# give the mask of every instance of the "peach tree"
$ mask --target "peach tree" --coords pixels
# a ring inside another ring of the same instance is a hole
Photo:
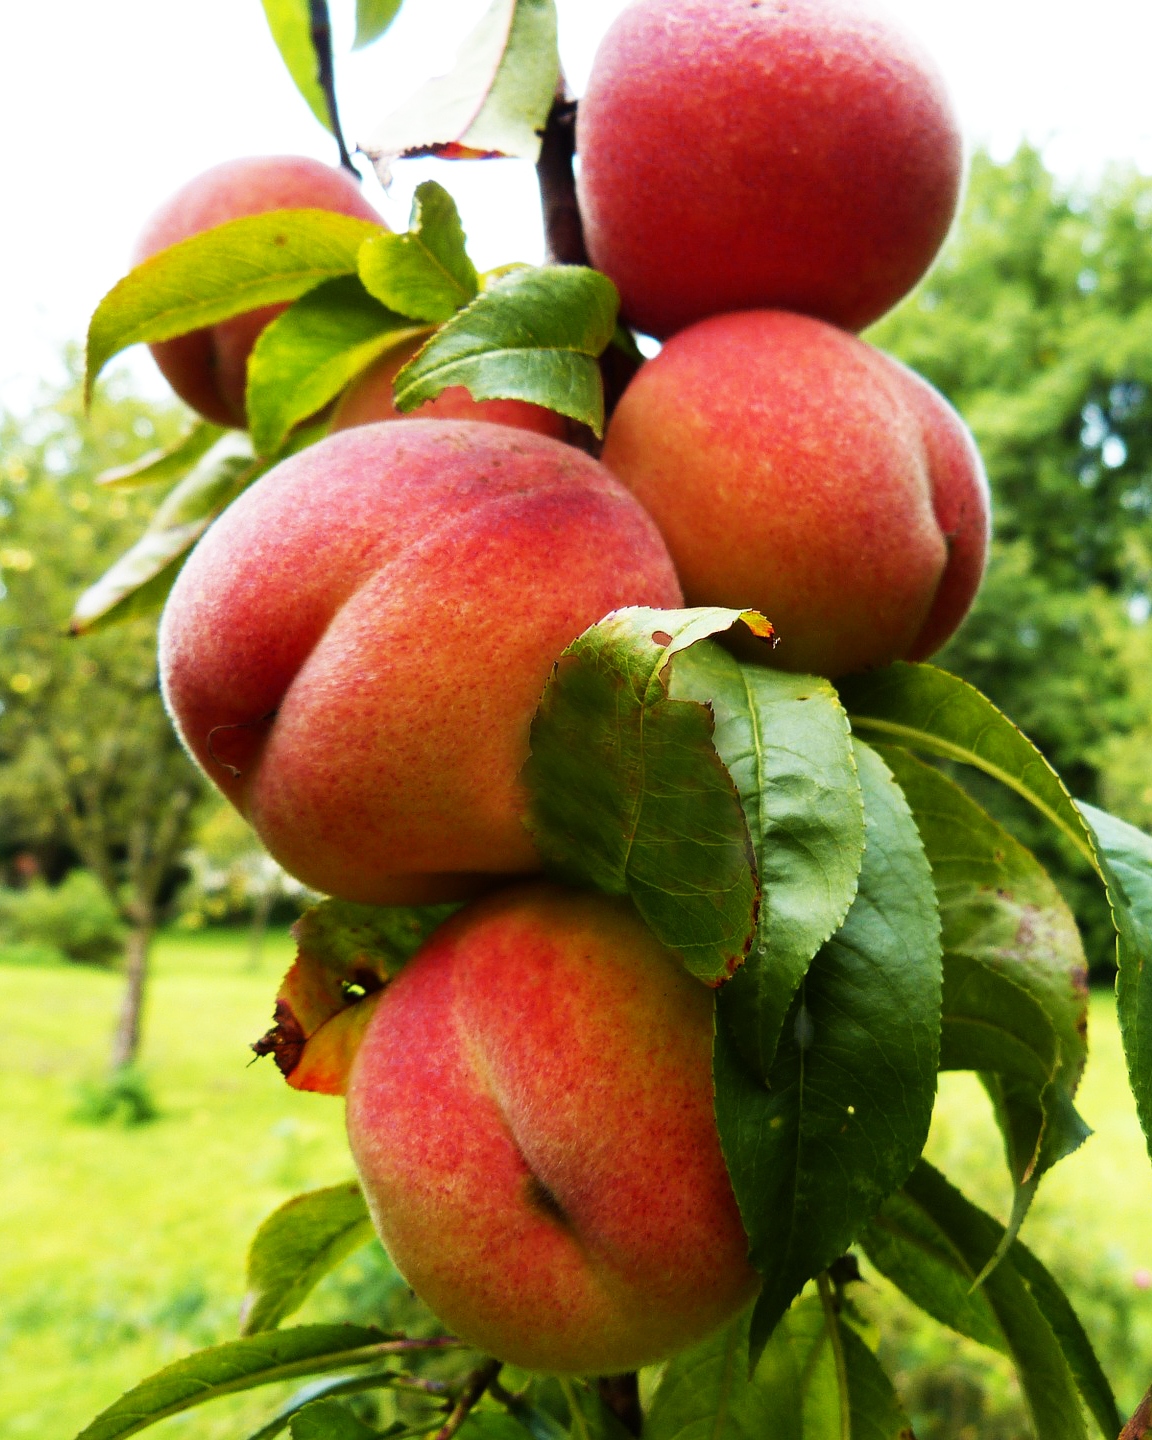
[[[101,302],[88,331],[88,383],[126,345],[147,342],[201,418],[180,442],[112,482],[170,486],[145,534],[77,603],[78,634],[160,609],[165,699],[187,747],[288,867],[330,895],[303,916],[269,1033],[256,1042],[296,1088],[346,1095],[359,1180],[295,1198],[254,1236],[240,1336],[153,1375],[91,1423],[82,1440],[116,1440],[214,1397],[295,1378],[310,1380],[258,1433],[371,1440],[346,1396],[390,1389],[399,1399],[391,1436],[755,1436],[895,1440],[912,1432],[852,1298],[860,1257],[936,1321],[1012,1359],[1037,1433],[1049,1440],[1148,1433],[1150,1400],[1125,1424],[1071,1302],[1017,1235],[1043,1176],[1088,1137],[1074,1099],[1086,1056],[1086,964],[1075,921],[1050,875],[955,779],[975,770],[1026,802],[1096,874],[1115,923],[1121,1031],[1138,1115],[1152,1136],[1152,838],[1075,798],[1032,743],[975,688],[926,663],[972,602],[987,542],[987,484],[967,431],[934,390],[849,334],[903,296],[929,264],[951,220],[960,178],[959,134],[930,61],[856,0],[638,0],[605,38],[581,116],[560,75],[553,0],[493,0],[451,71],[418,92],[364,144],[383,180],[400,157],[523,157],[536,163],[550,259],[477,273],[451,195],[434,181],[418,186],[407,233],[391,233],[359,194],[338,116],[324,0],[264,0],[280,52],[350,175],[291,158],[231,163],[191,183],[149,226],[135,268]],[[1015,1201],[1004,1226],[922,1158],[940,1070],[976,1072],[999,1125]],[[416,1326],[287,1325],[321,1278],[375,1229],[430,1311]],[[357,0],[358,44],[385,36],[398,0]],[[635,340],[642,327],[669,342],[646,363]],[[661,1364],[641,1404],[636,1367]]]

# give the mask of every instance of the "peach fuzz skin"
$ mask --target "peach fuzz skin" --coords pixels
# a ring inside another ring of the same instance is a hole
[[[578,114],[579,198],[591,263],[609,275],[620,291],[624,316],[633,326],[662,338],[711,314],[756,307],[797,310],[857,331],[890,309],[926,271],[947,232],[957,205],[962,169],[961,134],[942,80],[929,57],[867,0],[637,0],[618,17],[601,42]]]
[[[403,1276],[455,1334],[503,1360],[545,1372],[616,1373],[653,1362],[709,1334],[752,1298],[758,1284],[720,1148],[711,1099],[712,996],[657,942],[625,901],[540,884],[514,887],[474,904],[441,928],[387,989],[368,1026],[350,1074],[346,1115],[351,1147],[377,1231]]]
[[[337,404],[329,428],[333,432],[377,421],[415,419],[460,419],[502,424],[563,440],[567,432],[567,423],[561,415],[544,407],[517,400],[475,401],[464,386],[452,386],[411,412],[400,412],[394,405],[393,382],[398,372],[424,343],[421,339],[384,355],[350,386]]]
[[[577,635],[615,608],[636,604],[671,607],[682,601],[674,570],[655,526],[626,490],[598,463],[570,446],[520,430],[478,422],[417,420],[364,426],[329,437],[276,466],[233,504],[200,541],[171,591],[160,625],[160,665],[165,699],[186,746],[289,872],[323,892],[367,903],[417,902],[468,893],[494,876],[535,871],[540,863],[522,820],[525,799],[517,776],[528,750],[529,726],[554,661]]]
[[[824,323],[784,312],[746,312],[713,318],[678,334],[633,379],[608,428],[602,459],[656,519],[677,567],[688,604],[755,607],[773,621],[779,641],[772,664],[833,677],[903,659],[924,660],[950,637],[971,605],[984,569],[989,533],[989,494],[980,458],[968,430],[952,408],[920,377],[873,347]]]
[[[231,220],[281,209],[323,209],[385,225],[378,213],[363,199],[356,181],[344,172],[307,157],[271,156],[245,158],[224,162],[195,177],[160,207],[146,224],[134,250],[133,263],[138,264],[165,248]],[[151,346],[152,353],[164,377],[180,398],[214,424],[239,427],[246,425],[245,402],[248,357],[262,329],[287,306],[275,305],[248,312],[205,329]]]

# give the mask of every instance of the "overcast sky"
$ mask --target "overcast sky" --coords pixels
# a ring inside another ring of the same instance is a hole
[[[53,375],[62,343],[81,337],[99,296],[123,273],[135,235],[151,210],[187,178],[225,158],[246,154],[297,152],[335,160],[332,143],[296,94],[268,36],[259,0],[43,0],[2,6],[0,25],[0,129],[3,159],[3,222],[0,237],[0,402],[23,404],[39,377]],[[1152,53],[1152,0],[888,0],[889,8],[922,36],[951,84],[967,137],[1006,156],[1024,136],[1044,146],[1050,165],[1069,179],[1090,178],[1112,161],[1152,170],[1152,106],[1149,102],[1148,58]],[[348,56],[353,0],[330,0],[338,43],[342,108],[351,137],[362,136],[426,75],[443,71],[486,0],[408,0],[389,36],[358,56]],[[370,179],[365,192],[393,224],[404,226],[412,188],[432,172],[457,196],[478,265],[539,258],[542,243],[530,167],[507,161],[447,166],[425,162],[399,165],[390,198]],[[559,0],[563,62],[575,90],[582,88],[599,38],[624,0]],[[161,394],[145,359],[132,362],[143,384]]]

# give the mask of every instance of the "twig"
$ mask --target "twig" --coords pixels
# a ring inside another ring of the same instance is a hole
[[[339,117],[335,85],[332,34],[327,0],[309,0],[311,35],[312,44],[317,58],[317,78],[323,92],[333,133],[339,149],[340,165],[360,182],[361,177],[354,165],[345,143]]]
[[[1152,1433],[1152,1387],[1150,1387],[1137,1409],[1122,1431],[1119,1440],[1143,1440]]]
[[[435,1435],[434,1440],[451,1440],[501,1369],[503,1362],[493,1359],[486,1362],[471,1373],[447,1419]]]
[[[536,171],[543,213],[547,259],[551,264],[588,264],[580,213],[577,203],[573,167],[577,102],[569,96],[562,77],[546,123]]]

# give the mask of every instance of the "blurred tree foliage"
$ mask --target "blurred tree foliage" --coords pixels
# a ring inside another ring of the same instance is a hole
[[[77,595],[135,539],[153,508],[148,492],[107,490],[92,483],[97,474],[174,437],[182,423],[174,410],[148,406],[112,383],[86,419],[77,384],[53,395],[28,418],[0,417],[0,818],[0,856],[41,857],[76,856],[100,882],[127,926],[128,992],[112,1058],[117,1066],[131,1062],[136,1050],[149,944],[189,835],[204,784],[177,742],[161,703],[157,681],[154,621],[142,620],[77,640],[66,636],[67,622]]]
[[[924,285],[867,337],[923,373],[951,399],[972,426],[987,465],[993,493],[994,535],[989,572],[972,615],[938,660],[988,694],[1038,743],[1078,797],[1097,803],[1146,828],[1152,827],[1152,436],[1152,178],[1113,173],[1089,191],[1061,188],[1033,148],[1023,147],[1004,165],[976,154],[961,221]],[[980,786],[980,798],[1012,821],[1057,873],[1072,871],[1065,887],[1084,925],[1092,965],[1111,962],[1110,927],[1094,884],[1054,848],[1041,821],[1014,811],[1010,800]]]

